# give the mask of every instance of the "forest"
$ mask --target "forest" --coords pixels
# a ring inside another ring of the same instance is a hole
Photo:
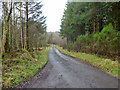
[[[118,79],[120,79],[119,73],[119,69],[118,67],[120,59],[120,27],[119,23],[120,19],[120,2],[68,2],[65,6],[64,12],[61,21],[60,30],[55,32],[48,32],[47,29],[48,25],[47,24],[47,16],[43,15],[43,6],[42,1],[34,2],[24,2],[26,1],[18,2],[13,2],[12,0],[9,2],[0,2],[0,55],[0,88],[20,88],[25,87],[32,88],[62,88],[67,87],[74,88],[78,87],[81,88],[112,87],[116,87],[118,83]],[[50,22],[53,23],[53,21]]]
[[[25,2],[27,3],[21,2],[10,2],[12,3],[3,2],[2,5],[2,9],[3,13],[1,21],[2,21],[2,47],[1,51],[4,55],[4,53],[9,53],[9,52],[20,48],[21,49],[27,49],[27,50],[31,48],[40,46],[40,44],[38,42],[35,46],[36,41],[40,41],[41,43],[41,37],[44,38],[45,38],[44,35],[46,31],[45,16],[42,16],[41,6],[42,8],[41,2],[36,2],[38,3],[32,2],[31,3]],[[29,28],[28,26],[29,24]],[[32,25],[34,26],[31,26]],[[42,30],[39,30],[40,29]],[[41,45],[42,47],[42,44]]]
[[[34,51],[35,53],[41,50],[40,46],[41,47],[46,46],[46,17],[42,14],[42,10],[41,9],[43,5],[42,6],[41,2],[14,2],[10,1],[12,2],[3,2],[1,4],[1,12],[3,12],[0,21],[0,36],[1,40],[0,44],[1,48],[2,66],[2,79],[0,79],[0,83],[3,78],[3,87],[9,87],[16,83],[21,81],[22,80],[18,79],[17,78],[22,71],[19,72],[18,74],[19,70],[23,70],[24,69],[20,69],[19,65],[23,65],[23,68],[28,68],[29,71],[31,69],[29,68],[34,68],[35,66],[32,67],[31,64],[29,67],[29,63],[34,62],[33,59],[36,58],[32,52]],[[28,73],[28,76],[25,74],[22,76],[21,77],[24,81],[25,77],[26,77],[33,75],[25,71],[27,73]],[[42,66],[37,66],[39,67],[36,67],[36,71],[37,71],[37,69],[41,67]],[[18,71],[14,72],[11,72],[16,70],[17,69],[15,68],[16,66]],[[17,74],[18,76],[15,75],[15,76],[12,74]],[[42,62],[40,60],[40,63],[36,62],[39,64]],[[24,65],[26,62],[28,65]],[[39,57],[40,56],[36,57],[39,58]],[[36,64],[37,63],[33,64],[36,65]],[[11,74],[11,75],[9,74],[10,72]],[[14,82],[11,81],[14,80]],[[35,74],[35,71],[33,71],[34,72]],[[1,59],[0,61],[1,63]],[[43,64],[44,66],[44,63]]]
[[[111,58],[114,60],[119,60],[119,57],[118,57],[120,53],[119,51],[119,47],[120,43],[119,44],[120,36],[120,25],[119,27],[120,13],[119,11],[120,7],[119,2],[107,2],[109,3],[101,2],[89,2],[91,3],[83,2],[84,3],[78,2],[69,2],[66,6],[62,20],[62,22],[60,32],[61,36],[67,38],[67,43],[69,44],[62,46],[70,51],[81,52],[95,54],[107,57],[107,58]]]

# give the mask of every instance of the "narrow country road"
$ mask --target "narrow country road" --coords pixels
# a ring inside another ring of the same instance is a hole
[[[100,70],[93,67],[84,63],[82,63],[72,58],[62,54],[54,47],[56,46],[52,46],[50,49],[49,54],[49,61],[44,69],[39,73],[30,81],[29,80],[29,84],[27,84],[23,87],[32,88],[118,88],[118,80],[113,77],[106,74]]]

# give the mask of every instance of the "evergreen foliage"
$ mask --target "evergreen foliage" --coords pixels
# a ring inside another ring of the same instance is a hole
[[[120,12],[118,12],[120,7],[119,4],[119,2],[110,2],[106,3],[102,2],[101,3],[95,2],[89,2],[91,3],[85,2],[68,2],[67,6],[66,4],[66,9],[64,12],[64,14],[62,20],[60,32],[61,36],[67,38],[67,45],[64,45],[64,48],[67,48],[70,52],[70,50],[82,52],[98,54],[106,56],[111,58],[118,59],[118,57],[119,51],[118,53],[119,47],[119,42],[118,44],[119,38],[119,33],[120,35],[118,21]]]
[[[119,44],[119,31],[117,31],[113,29],[113,26],[110,22],[110,24],[104,27],[100,33],[95,33],[82,35],[78,36],[77,40],[73,43],[69,44],[66,48],[70,51],[70,50],[82,52],[91,53],[102,55],[107,56],[111,58],[118,59],[119,46],[118,42]]]

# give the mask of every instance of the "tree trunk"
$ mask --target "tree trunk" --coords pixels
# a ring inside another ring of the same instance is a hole
[[[7,32],[6,37],[5,50],[5,52],[9,53],[8,52],[10,51],[9,40],[9,22],[6,22],[7,26],[6,27]]]
[[[94,21],[93,19],[94,25],[94,34],[96,31],[96,24],[95,15],[94,17]]]
[[[16,23],[15,21],[16,29],[16,33],[15,31],[16,35],[16,46],[18,50],[19,46],[18,48],[18,43],[17,32],[17,28],[18,30],[17,25],[17,15],[16,18]]]
[[[25,19],[25,26],[24,39],[24,49],[28,49],[28,2],[26,2],[26,6]]]
[[[2,41],[2,46],[1,50],[4,54],[5,52],[5,47],[6,39],[6,35],[7,31],[6,30],[6,21],[5,8],[5,2],[1,3],[3,4],[3,14],[4,12],[3,17],[3,34],[2,38],[3,36]]]
[[[12,41],[13,36],[12,33],[13,35],[12,24],[12,16],[11,14],[10,21],[10,51],[12,51],[12,44],[13,46]]]
[[[14,28],[13,26],[14,30],[14,36],[13,40],[15,41],[13,41],[14,45],[13,48],[16,49],[16,37],[15,33],[16,35],[15,31],[16,33],[15,26],[16,28],[15,23],[15,5],[14,7],[13,12],[14,16],[13,14],[14,18]]]
[[[22,5],[22,1],[20,4],[20,29],[21,33],[20,37],[21,43],[21,49],[23,49],[23,36],[22,23],[22,13],[21,9]]]
[[[4,21],[3,28],[3,35],[2,46],[1,50],[4,54],[6,50],[5,49],[6,39],[8,31],[8,29],[6,28],[8,25],[8,21],[9,23],[10,16],[12,12],[12,0],[11,1],[11,5],[10,12],[9,12],[7,20],[6,19],[6,15],[5,11],[6,13],[5,8],[5,2],[3,2],[3,10],[4,14],[3,18],[4,16],[3,21],[4,19],[3,23]]]
[[[10,47],[9,46],[9,21],[6,21],[6,25],[7,24],[5,27],[7,31],[6,38],[5,48],[5,52],[9,52]],[[7,11],[6,9],[6,15],[5,13],[6,17],[8,13],[8,10]],[[6,5],[5,5],[7,9],[8,9],[7,4],[6,2]]]

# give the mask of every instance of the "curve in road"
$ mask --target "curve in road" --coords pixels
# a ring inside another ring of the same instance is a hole
[[[30,88],[118,88],[118,80],[115,78],[105,73],[100,70],[93,67],[84,63],[78,61],[73,58],[72,58],[61,53],[57,50],[55,46],[53,46],[50,48],[49,55],[49,61],[45,68],[35,77],[29,83],[31,84],[25,85],[25,87]],[[34,79],[36,78],[37,76],[37,79]]]

